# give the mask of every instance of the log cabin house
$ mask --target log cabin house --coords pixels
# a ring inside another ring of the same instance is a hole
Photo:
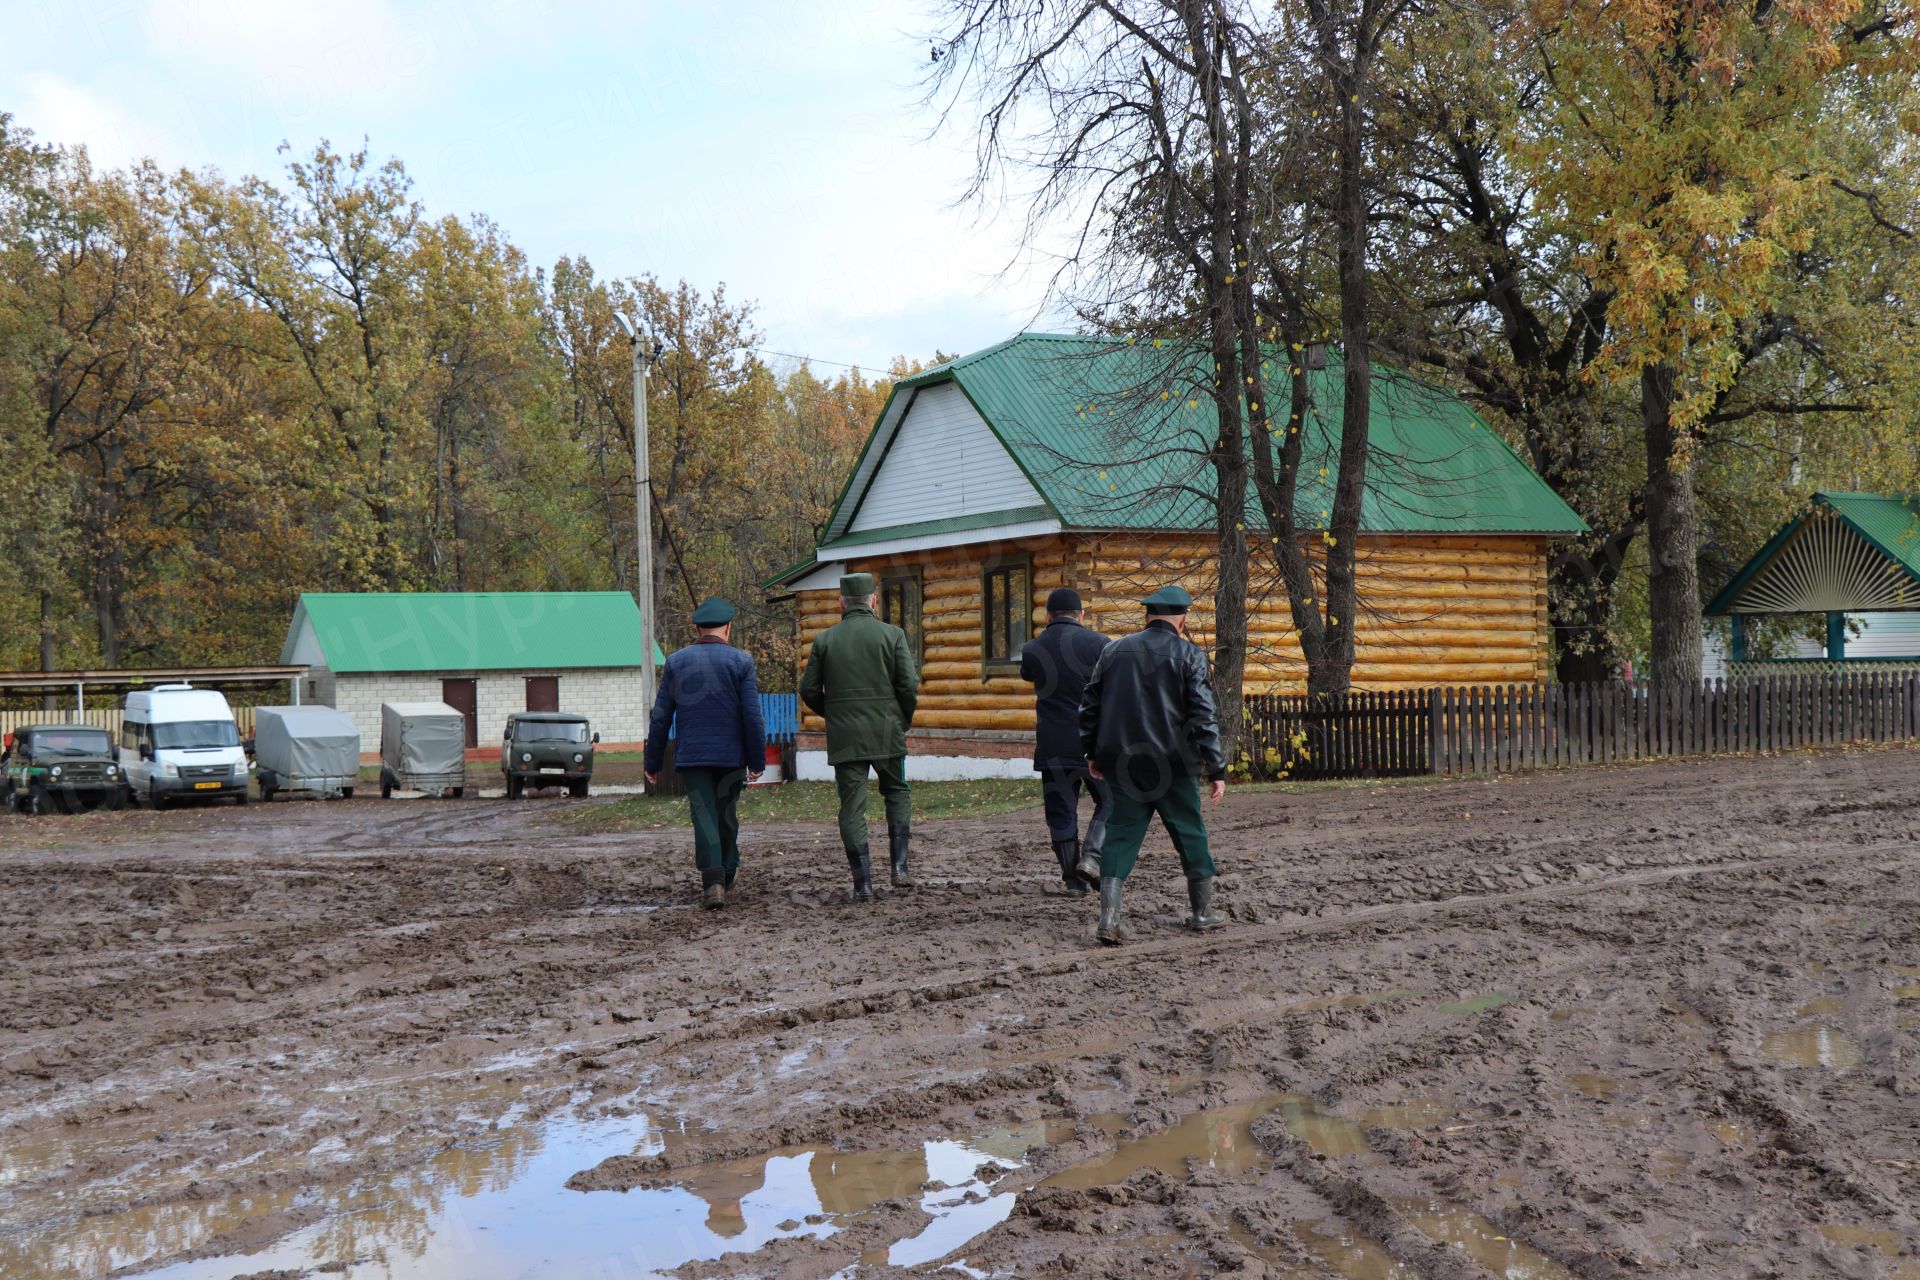
[[[843,572],[870,571],[880,584],[882,616],[904,628],[921,664],[921,697],[909,741],[912,776],[926,778],[1030,775],[1033,692],[1017,675],[1021,646],[1045,621],[1045,596],[1058,585],[1079,590],[1093,628],[1118,636],[1142,626],[1141,594],[1175,580],[1195,595],[1189,635],[1210,649],[1217,539],[1212,451],[1218,423],[1204,388],[1208,359],[1155,344],[1026,333],[897,383],[824,529],[814,557],[766,585],[796,601],[801,652],[838,617],[837,584]],[[1547,571],[1550,544],[1586,526],[1456,394],[1376,364],[1368,489],[1365,495],[1355,687],[1373,689],[1538,681],[1550,671]],[[1271,558],[1259,553],[1264,523],[1250,475],[1245,523],[1252,543],[1247,692],[1299,690],[1305,670]],[[1339,354],[1319,350],[1270,357],[1309,361],[1310,406],[1305,416],[1298,515],[1313,549],[1325,543],[1343,393]],[[821,720],[806,712],[797,751],[799,777],[826,777]],[[1278,387],[1288,383],[1287,368],[1270,368]]]

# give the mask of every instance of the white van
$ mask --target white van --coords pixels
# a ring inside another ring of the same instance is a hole
[[[121,767],[131,798],[160,807],[173,798],[200,796],[233,796],[238,804],[247,804],[251,765],[245,753],[231,709],[219,691],[196,689],[187,684],[168,684],[126,695],[120,749]]]

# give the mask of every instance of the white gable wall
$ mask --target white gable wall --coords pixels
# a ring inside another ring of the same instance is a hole
[[[948,381],[916,392],[873,481],[848,526],[848,533],[1045,505],[1043,499],[956,384]]]

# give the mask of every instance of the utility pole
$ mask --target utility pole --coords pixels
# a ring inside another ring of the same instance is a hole
[[[629,340],[632,374],[638,576],[638,598],[641,628],[643,686],[641,703],[643,724],[649,724],[657,682],[655,662],[655,626],[650,474],[647,409],[647,385],[651,369],[665,354],[664,344],[656,340],[651,351],[647,351],[637,330],[617,311],[613,317]]]

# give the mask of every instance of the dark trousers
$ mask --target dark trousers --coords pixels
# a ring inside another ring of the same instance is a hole
[[[688,795],[695,839],[695,859],[704,887],[732,880],[740,864],[738,802],[746,780],[745,768],[687,767],[679,770]]]
[[[1086,830],[1084,849],[1095,854],[1103,847],[1109,809],[1107,786],[1092,777],[1083,766],[1048,766],[1042,772],[1044,812],[1052,843],[1079,839],[1078,808],[1080,794],[1083,784],[1093,801],[1093,811]]]
[[[1201,810],[1199,789],[1193,776],[1184,772],[1133,782],[1123,776],[1110,776],[1111,810],[1101,857],[1101,876],[1124,878],[1132,872],[1151,817],[1158,813],[1179,856],[1184,874],[1189,880],[1214,876],[1215,872]]]
[[[867,818],[868,782],[869,769],[877,777],[889,831],[909,829],[911,810],[910,788],[905,776],[904,757],[887,760],[855,761],[833,765],[839,800],[839,827],[845,848],[851,853],[868,848]]]

